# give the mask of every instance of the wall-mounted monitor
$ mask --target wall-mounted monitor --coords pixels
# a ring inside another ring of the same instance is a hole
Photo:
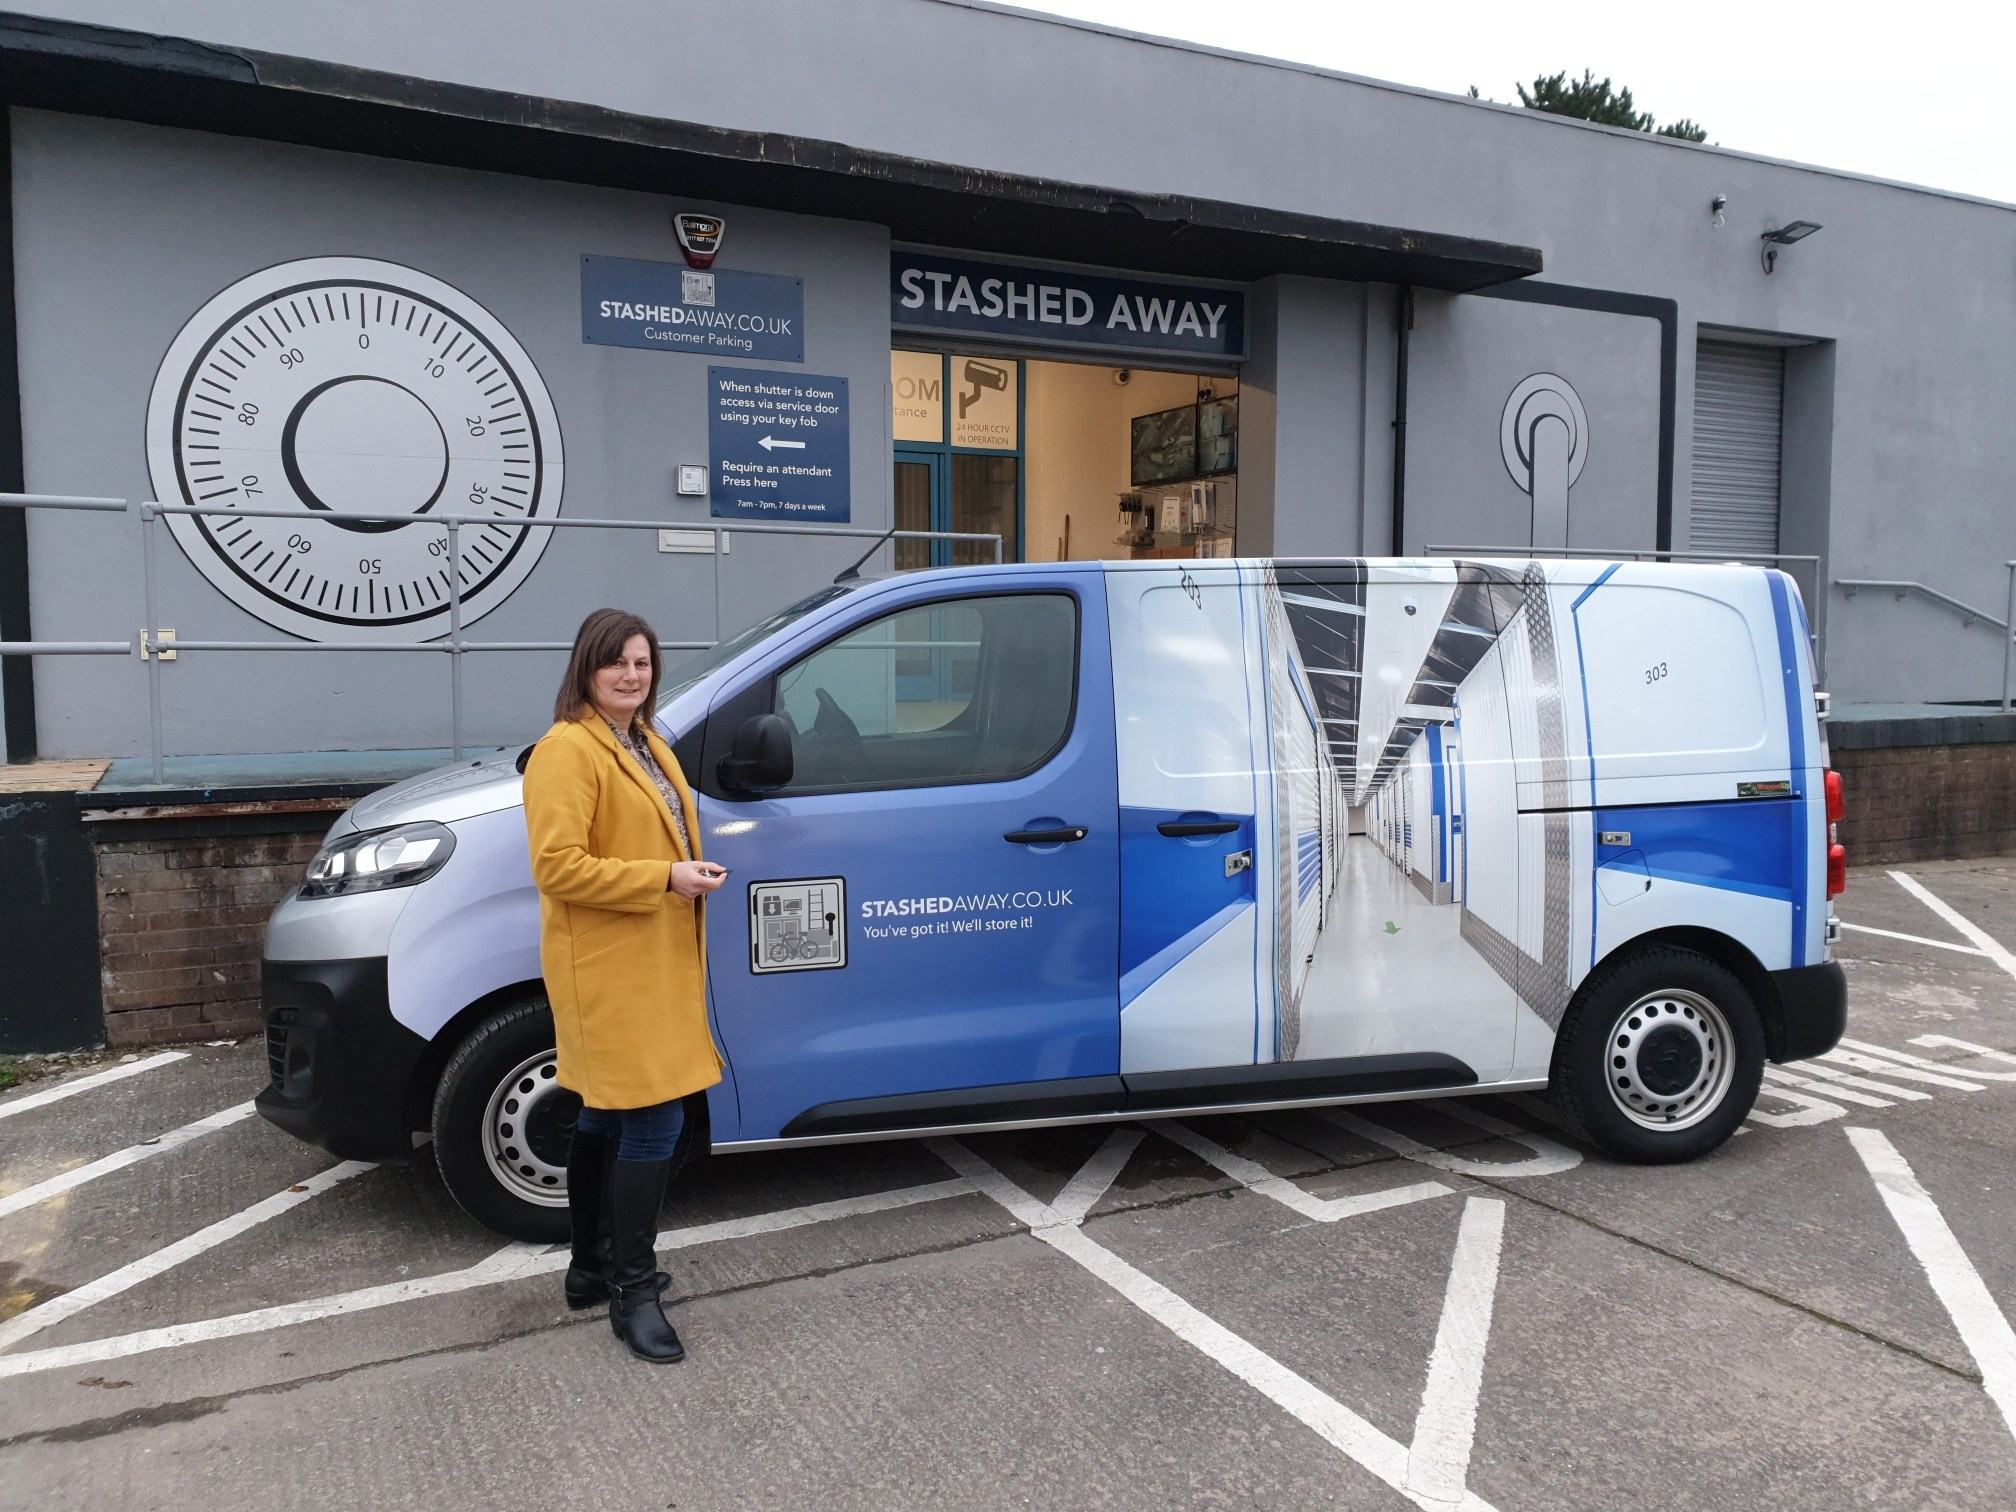
[[[1197,406],[1197,477],[1212,477],[1235,472],[1237,467],[1238,399],[1237,394],[1221,398],[1200,400]]]
[[[1144,487],[1193,478],[1198,475],[1198,408],[1193,404],[1134,417],[1131,422],[1130,481],[1133,486]]]

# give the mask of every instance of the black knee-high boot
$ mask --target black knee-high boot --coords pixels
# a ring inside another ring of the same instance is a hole
[[[563,1284],[567,1307],[578,1310],[596,1306],[609,1299],[609,1229],[607,1208],[608,1166],[617,1142],[609,1135],[576,1131],[570,1145],[567,1170],[572,1256]]]
[[[684,1350],[672,1325],[666,1320],[659,1301],[663,1277],[656,1269],[655,1244],[659,1216],[673,1161],[612,1160],[609,1164],[608,1213],[611,1240],[610,1319],[613,1333],[638,1357],[654,1363],[671,1363],[684,1358]]]

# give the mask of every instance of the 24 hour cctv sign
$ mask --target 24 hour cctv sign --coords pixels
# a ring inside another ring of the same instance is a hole
[[[1245,343],[1243,294],[1219,287],[1129,279],[1025,265],[983,262],[931,253],[898,251],[892,254],[892,325],[899,329],[979,335],[995,339],[1120,350],[1141,350],[1220,358],[1243,357]]]

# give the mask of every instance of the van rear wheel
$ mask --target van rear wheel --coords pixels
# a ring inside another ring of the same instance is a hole
[[[435,1095],[432,1120],[436,1160],[445,1186],[463,1209],[486,1226],[519,1240],[553,1243],[569,1238],[565,1164],[580,1098],[557,1084],[552,1015],[543,999],[528,999],[481,1023],[447,1061]]]
[[[1765,1051],[1761,1019],[1748,991],[1733,973],[1702,953],[1674,946],[1656,946],[1608,961],[1586,980],[1566,1014],[1554,1051],[1549,1092],[1562,1115],[1605,1153],[1634,1163],[1669,1163],[1693,1159],[1724,1144],[1752,1108],[1761,1082]]]

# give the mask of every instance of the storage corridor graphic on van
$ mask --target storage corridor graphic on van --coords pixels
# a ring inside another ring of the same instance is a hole
[[[1340,561],[1240,562],[1235,570],[1110,572],[1123,837],[1122,1072],[1412,1056],[1423,1075],[1544,1075],[1553,1036],[1581,979],[1613,944],[1686,919],[1713,918],[1774,970],[1821,958],[1796,876],[1814,834],[1803,797],[1765,809],[1739,796],[1739,781],[1793,772],[1796,713],[1764,676],[1773,662],[1798,657],[1783,587],[1766,574],[1703,568],[1693,592],[1625,564]],[[1195,857],[1148,838],[1215,820],[1228,832],[1182,840]],[[1251,1021],[1232,1025],[1223,1005],[1252,998]]]

